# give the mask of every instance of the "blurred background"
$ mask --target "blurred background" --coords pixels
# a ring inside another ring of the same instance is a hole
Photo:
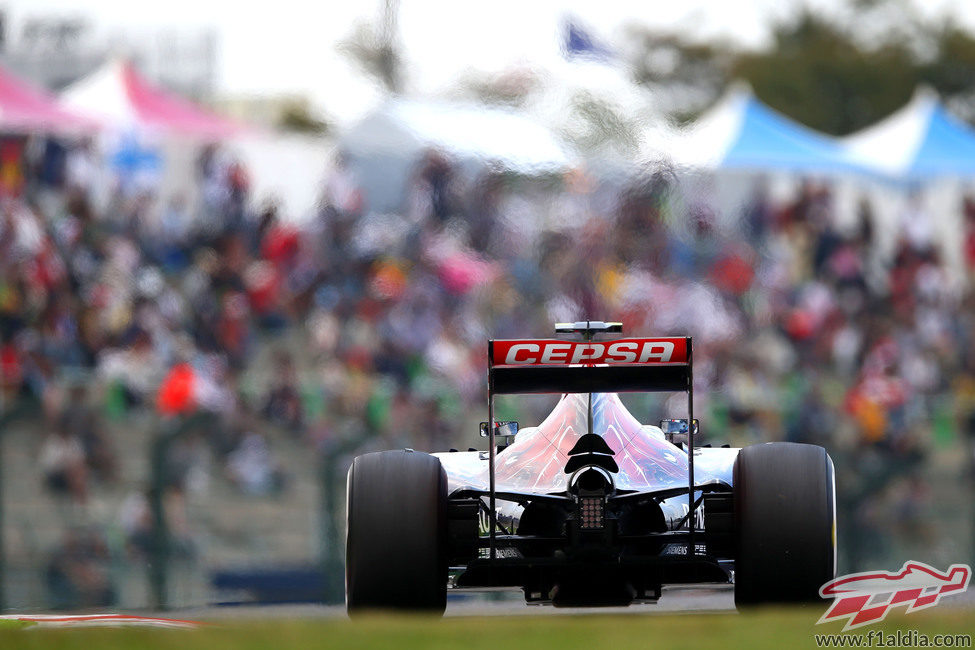
[[[975,22],[975,5],[961,1],[851,0],[656,3],[448,2],[273,3],[10,0],[0,6],[0,610],[176,608],[223,602],[342,601],[345,472],[355,454],[405,446],[432,451],[483,446],[476,429],[486,410],[486,339],[550,336],[555,320],[622,319],[627,335],[694,335],[696,407],[705,443],[743,445],[782,439],[825,445],[836,462],[841,572],[897,567],[910,558],[939,566],[975,560]],[[662,395],[628,400],[642,422],[681,416],[686,406]],[[537,424],[552,401],[509,400],[498,417]]]

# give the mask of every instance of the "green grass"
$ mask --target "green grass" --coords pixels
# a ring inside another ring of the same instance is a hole
[[[0,648],[22,649],[135,650],[176,649],[184,650],[279,650],[323,648],[340,648],[344,650],[405,650],[422,649],[465,650],[495,650],[515,648],[548,649],[623,650],[633,648],[655,648],[701,650],[743,648],[750,650],[815,647],[814,633],[839,633],[841,624],[814,625],[822,611],[811,609],[768,610],[744,614],[627,615],[623,616],[586,615],[582,616],[550,615],[527,616],[451,618],[436,620],[414,617],[380,616],[360,619],[280,620],[221,622],[199,630],[169,630],[145,628],[103,629],[0,629]],[[975,618],[970,610],[942,608],[904,616],[890,617],[882,625],[861,630],[883,629],[887,632],[914,629],[926,634],[975,634]]]

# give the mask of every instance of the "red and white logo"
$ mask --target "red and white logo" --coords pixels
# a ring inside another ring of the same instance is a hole
[[[621,364],[655,364],[688,363],[687,338],[646,338],[624,339],[602,342],[571,342],[556,340],[497,340],[493,342],[492,363],[496,365],[574,365]]]
[[[848,619],[843,629],[845,631],[884,620],[891,609],[906,604],[908,613],[937,605],[943,596],[961,594],[967,590],[971,575],[970,565],[953,564],[943,573],[922,562],[908,561],[899,572],[875,571],[850,574],[835,579],[820,587],[820,597],[834,599],[833,603],[816,624],[844,619]]]

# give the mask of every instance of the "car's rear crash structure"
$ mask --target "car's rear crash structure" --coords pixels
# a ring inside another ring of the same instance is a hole
[[[444,611],[448,589],[522,588],[527,602],[563,606],[604,606],[656,601],[664,584],[733,583],[737,605],[816,600],[819,587],[835,576],[835,515],[833,466],[824,448],[807,445],[774,442],[737,449],[695,446],[692,338],[630,338],[596,342],[596,336],[622,332],[620,323],[584,322],[557,326],[557,331],[582,333],[583,341],[531,340],[489,341],[487,451],[428,454],[408,450],[371,453],[356,458],[349,472],[346,587],[349,612],[383,608]],[[688,415],[682,435],[639,423],[624,407],[617,392],[686,391]],[[539,426],[521,429],[507,446],[498,446],[499,434],[512,431],[511,423],[497,424],[493,413],[496,394],[562,393],[556,408]]]

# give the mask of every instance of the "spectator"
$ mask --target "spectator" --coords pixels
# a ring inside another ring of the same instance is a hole
[[[69,496],[78,504],[86,503],[88,495],[88,469],[83,443],[67,429],[66,423],[61,421],[45,439],[42,445],[39,458],[39,466],[43,474],[46,487],[56,494]]]
[[[296,373],[291,356],[284,352],[279,352],[275,359],[275,379],[265,400],[263,412],[267,419],[285,428],[293,434],[300,434],[304,427],[304,416],[301,396],[297,387]]]
[[[99,419],[87,401],[87,388],[82,384],[75,383],[70,387],[68,401],[61,415],[60,428],[67,432],[69,437],[80,442],[84,453],[85,464],[90,475],[103,482],[108,482],[115,479],[117,467],[117,458],[110,442],[102,429]]]
[[[59,547],[52,553],[46,569],[46,578],[50,607],[56,610],[71,610],[109,607],[116,604],[116,591],[111,579],[109,554],[106,542],[98,532],[85,529],[69,529]]]
[[[227,472],[231,480],[243,493],[251,495],[264,495],[280,493],[284,489],[285,479],[283,471],[275,463],[265,438],[260,434],[249,430],[244,435],[237,448],[230,453],[227,460]]]

